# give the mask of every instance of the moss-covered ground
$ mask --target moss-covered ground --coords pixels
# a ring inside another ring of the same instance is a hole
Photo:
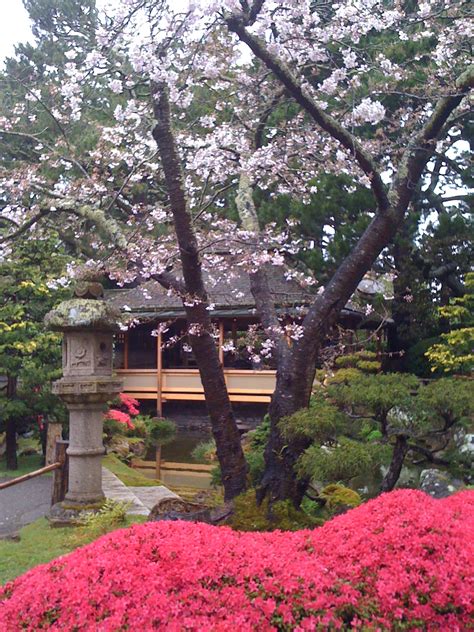
[[[103,459],[103,465],[119,478],[126,486],[154,486],[163,484],[160,481],[148,478],[136,470],[129,467],[125,464],[115,455],[111,453],[106,455]]]

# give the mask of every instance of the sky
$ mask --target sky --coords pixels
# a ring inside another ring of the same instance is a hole
[[[1,8],[0,33],[0,61],[3,61],[5,57],[13,55],[15,44],[28,41],[33,41],[33,37],[31,33],[28,15],[23,6],[22,0],[0,0]]]

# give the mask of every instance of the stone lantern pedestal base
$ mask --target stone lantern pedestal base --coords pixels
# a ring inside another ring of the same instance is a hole
[[[69,479],[68,490],[64,500],[52,507],[48,516],[52,525],[61,526],[78,524],[82,514],[97,512],[103,505],[105,498],[102,488],[102,459],[105,453],[103,442],[103,419],[107,401],[111,400],[121,390],[122,382],[113,376],[91,376],[88,380],[75,378],[64,377],[53,384],[53,391],[61,397],[66,404],[69,411],[70,422],[68,455],[69,459]]]
[[[85,514],[93,513],[97,513],[103,506],[105,500],[105,496],[103,501],[88,504],[84,503],[73,503],[66,500],[52,506],[47,516],[48,521],[52,527],[72,527],[80,525]]]

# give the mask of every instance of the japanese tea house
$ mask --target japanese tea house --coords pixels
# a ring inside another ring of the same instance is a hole
[[[162,414],[163,403],[177,401],[204,401],[204,393],[196,363],[185,334],[186,328],[185,313],[179,297],[171,295],[156,282],[151,281],[136,288],[108,290],[105,295],[107,300],[134,318],[137,324],[115,337],[115,370],[124,380],[124,392],[140,400],[155,400],[158,414]],[[247,351],[245,338],[259,323],[248,277],[242,269],[226,280],[217,282],[210,292],[211,316],[216,328],[216,341],[231,401],[248,403],[265,404],[269,402],[274,389],[276,372],[271,361],[260,361]],[[315,296],[310,289],[302,287],[296,280],[285,278],[285,270],[276,267],[269,284],[281,317],[294,321]],[[374,329],[380,322],[348,304],[341,314],[339,322],[346,329]]]

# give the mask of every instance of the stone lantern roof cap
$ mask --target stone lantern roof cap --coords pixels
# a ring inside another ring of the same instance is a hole
[[[46,315],[44,321],[47,327],[54,331],[82,331],[86,330],[99,331],[116,331],[120,329],[121,317],[120,311],[115,307],[103,300],[78,298],[74,298],[61,303]]]

